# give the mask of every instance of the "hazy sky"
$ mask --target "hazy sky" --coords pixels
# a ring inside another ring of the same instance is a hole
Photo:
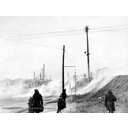
[[[65,58],[65,65],[71,65],[76,67],[77,74],[83,74],[87,72],[87,59],[84,53],[87,49],[86,44],[86,36],[84,30],[79,34],[70,33],[66,33],[62,35],[57,34],[42,36],[42,34],[46,32],[67,31],[80,29],[84,29],[86,25],[90,27],[89,35],[90,55],[90,59],[91,65],[90,63],[91,71],[94,72],[99,68],[110,67],[117,67],[124,66],[128,64],[128,29],[121,30],[103,31],[90,31],[95,28],[115,26],[119,27],[122,26],[128,26],[128,17],[68,17],[40,17],[0,17],[0,80],[7,78],[33,78],[33,71],[35,71],[38,76],[44,63],[46,66],[46,72],[49,78],[50,74],[52,78],[61,78],[62,52],[62,48],[64,44],[66,49]],[[75,68],[66,68],[65,71],[69,71],[71,76],[74,72]]]

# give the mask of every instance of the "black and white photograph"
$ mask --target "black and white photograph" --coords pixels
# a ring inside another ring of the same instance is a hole
[[[58,114],[65,113],[128,113],[128,16],[0,16],[0,113],[54,113]]]

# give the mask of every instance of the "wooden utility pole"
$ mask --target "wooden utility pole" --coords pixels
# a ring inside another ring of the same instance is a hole
[[[75,70],[75,96],[76,94],[76,68]]]
[[[43,80],[43,69],[41,69],[42,71],[41,80]]]
[[[72,90],[69,78],[69,73],[67,71],[67,74],[69,85],[71,93],[71,97],[72,95]]]
[[[71,67],[76,67],[76,66],[64,66],[64,67],[68,67],[71,68]],[[75,84],[76,84],[76,77],[75,77]],[[76,94],[76,87],[75,87],[75,94]],[[68,73],[68,78],[69,78],[69,73]],[[70,89],[71,89],[71,85],[70,85]],[[76,86],[76,85],[75,85]],[[71,94],[72,95],[72,94]]]
[[[39,77],[40,81],[42,79],[41,76],[41,72]]]
[[[64,61],[65,49],[65,45],[63,45],[63,50],[62,63],[62,93],[64,90]]]
[[[35,79],[35,71],[34,73],[34,81]]]
[[[45,82],[45,64],[43,64],[43,79]]]
[[[35,72],[34,70],[33,74],[34,73],[34,86],[36,86],[36,82],[35,81],[36,81]]]
[[[90,75],[90,68],[89,55],[90,55],[89,50],[89,46],[88,35],[88,31],[89,29],[87,25],[85,28],[85,29],[87,41],[87,53],[85,52],[87,56],[87,60],[88,72],[88,76],[89,82],[91,82]]]

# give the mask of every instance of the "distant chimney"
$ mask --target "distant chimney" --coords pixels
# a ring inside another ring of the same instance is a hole
[[[41,81],[41,72],[39,78]]]
[[[43,80],[45,80],[45,64],[43,64]]]
[[[45,74],[45,80],[47,80],[47,74]]]

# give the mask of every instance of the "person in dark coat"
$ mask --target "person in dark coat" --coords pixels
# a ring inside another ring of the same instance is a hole
[[[67,89],[64,89],[60,96],[64,99],[65,102],[67,97],[66,90]]]
[[[35,89],[35,93],[33,95],[33,112],[34,112],[38,113],[43,111],[43,100],[42,96],[37,89]]]
[[[66,97],[67,99],[66,89],[64,89],[59,98],[58,101],[57,105],[58,105],[57,113],[60,113],[62,109],[66,108]]]
[[[66,108],[65,107],[65,103],[61,95],[60,96],[58,99],[57,106],[58,106],[57,113],[60,113],[62,109]]]
[[[34,98],[30,97],[28,103],[29,109],[29,113],[33,113],[33,99]]]
[[[116,98],[110,90],[109,90],[105,97],[105,105],[106,109],[110,112],[108,113],[113,113],[115,110],[115,106],[114,102],[116,101]]]

